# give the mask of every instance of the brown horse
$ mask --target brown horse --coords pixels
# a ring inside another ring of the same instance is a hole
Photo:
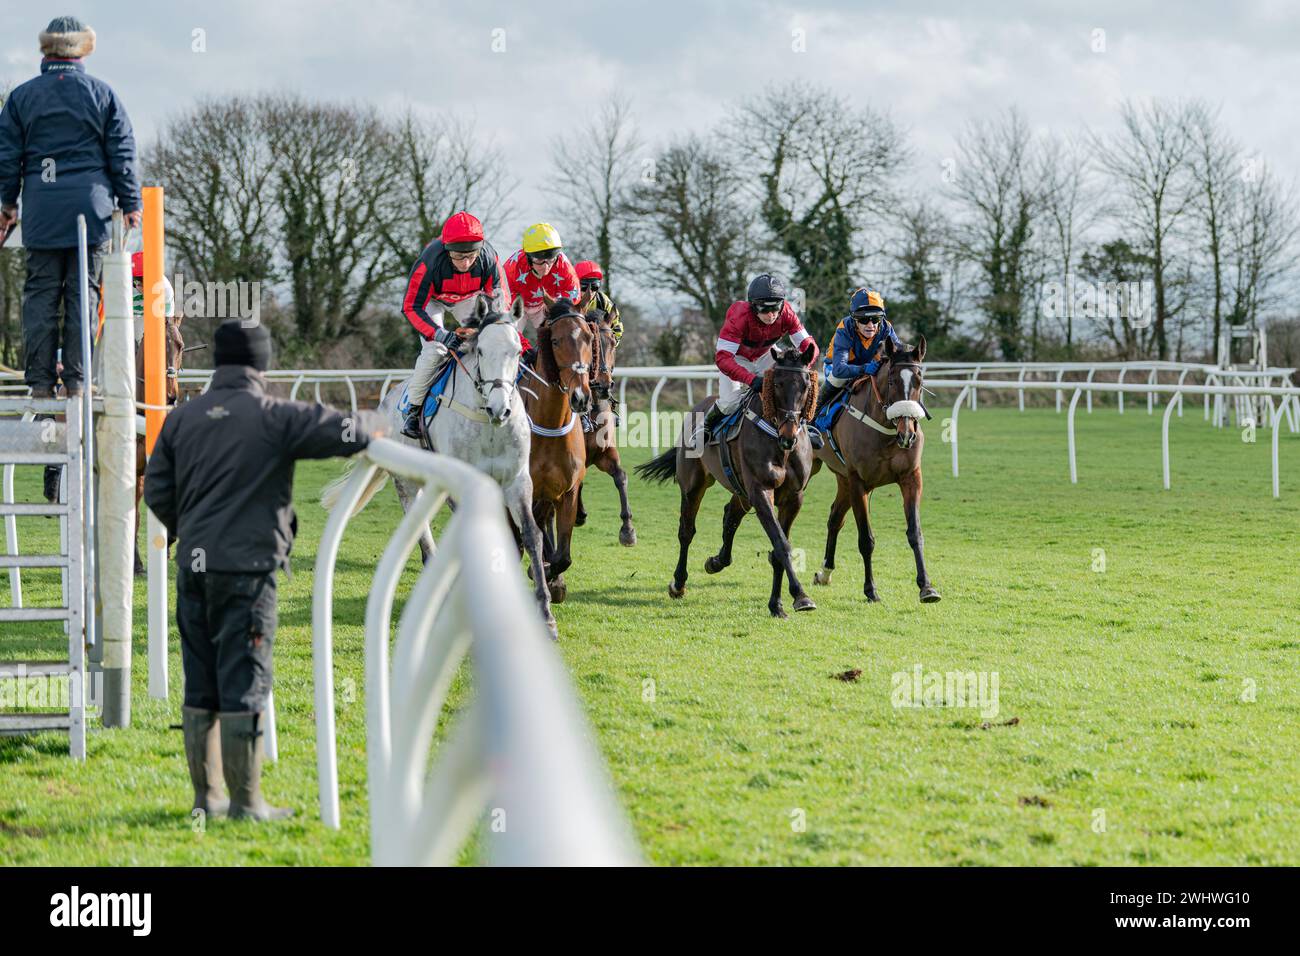
[[[887,360],[873,376],[864,376],[853,383],[847,407],[841,412],[814,464],[814,472],[824,463],[835,475],[839,487],[827,521],[827,538],[823,569],[814,576],[815,585],[830,585],[838,534],[851,507],[858,527],[858,544],[865,568],[864,593],[869,602],[880,601],[873,579],[871,560],[875,540],[870,526],[869,497],[873,489],[894,482],[900,486],[909,542],[914,553],[921,602],[938,602],[941,597],[930,581],[926,570],[919,510],[922,493],[921,462],[924,440],[917,418],[925,412],[920,400],[926,343],[923,335],[914,348],[899,350],[888,340],[884,349]]]
[[[571,565],[571,537],[576,518],[578,491],[586,471],[587,454],[584,433],[578,418],[592,404],[590,375],[595,337],[591,324],[580,311],[588,299],[584,298],[575,303],[566,298],[555,300],[546,297],[547,316],[537,330],[537,370],[527,388],[521,388],[532,432],[529,455],[529,467],[533,485],[533,513],[544,540],[543,554],[552,603],[563,603],[568,591],[562,575]]]
[[[761,391],[749,394],[736,436],[724,439],[730,448],[735,485],[726,475],[719,444],[706,445],[701,454],[694,436],[684,426],[682,444],[635,468],[639,475],[657,483],[675,476],[681,491],[679,530],[679,560],[667,593],[675,599],[685,595],[688,551],[696,530],[696,517],[705,492],[716,480],[732,493],[724,511],[722,546],[718,554],[705,560],[706,573],[716,573],[731,564],[733,538],[744,515],[753,507],[773,547],[768,556],[774,574],[768,608],[773,617],[787,618],[781,599],[782,575],[787,577],[796,612],[816,609],[795,575],[788,535],[801,507],[804,491],[812,473],[812,450],[803,424],[811,418],[817,393],[816,372],[810,369],[812,354],[803,355],[798,349],[771,349],[777,363],[763,374]],[[699,401],[686,421],[699,421],[715,399],[707,398]]]
[[[186,349],[181,331],[181,317],[170,316],[165,319],[166,380],[165,385],[166,404],[171,407],[178,403],[179,397],[178,373],[183,363],[183,353],[205,347],[201,345]],[[143,495],[146,460],[146,444],[144,436],[137,436],[136,448],[135,529],[134,572],[138,577],[146,572],[139,552],[138,543],[141,508],[140,503]],[[137,394],[140,400],[144,401],[144,366],[143,341],[136,345],[136,372]]]
[[[609,317],[602,309],[587,314],[593,319],[594,343],[594,365],[591,381],[593,403],[592,430],[585,433],[587,468],[594,466],[612,477],[620,498],[622,524],[619,535],[620,544],[630,548],[637,543],[627,493],[627,476],[622,466],[615,438],[616,418],[615,402],[611,395],[617,343]],[[579,485],[576,526],[585,525],[587,514],[582,501],[582,485]]]

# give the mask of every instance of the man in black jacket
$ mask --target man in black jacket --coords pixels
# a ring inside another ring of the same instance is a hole
[[[70,398],[81,392],[89,356],[81,356],[77,215],[85,215],[87,228],[90,316],[97,315],[102,268],[114,206],[122,210],[129,225],[139,226],[141,215],[140,180],[132,125],[121,101],[106,82],[86,74],[83,59],[95,49],[95,31],[73,16],[55,17],[38,37],[42,56],[40,75],[14,88],[0,113],[0,232],[17,220],[20,192],[23,205],[22,228],[27,260],[22,319],[26,382],[37,399],[53,397],[56,384],[56,354],[61,342],[63,351],[63,381]]]
[[[280,400],[267,395],[263,373],[270,364],[271,343],[265,326],[244,328],[240,320],[228,320],[214,334],[216,368],[208,392],[170,412],[147,465],[144,496],[150,509],[178,539],[177,618],[181,639],[185,687],[183,717],[185,748],[195,793],[194,809],[217,814],[226,809],[219,782],[223,773],[230,795],[228,810],[230,818],[277,819],[293,812],[268,806],[259,791],[263,730],[259,723],[272,683],[272,646],[276,623],[276,570],[285,569],[298,523],[291,504],[295,460],[353,455],[368,446],[372,433],[353,419],[322,405]]]

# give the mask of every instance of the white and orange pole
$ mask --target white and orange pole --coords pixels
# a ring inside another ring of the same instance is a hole
[[[164,211],[164,190],[159,185],[143,188],[143,338],[142,342],[146,433],[146,455],[151,455],[161,430],[166,412],[166,367]],[[147,557],[149,694],[155,699],[167,699],[168,693],[167,640],[168,636],[167,565],[167,532],[161,521],[147,511],[146,531]]]

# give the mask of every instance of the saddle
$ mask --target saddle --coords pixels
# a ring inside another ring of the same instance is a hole
[[[739,431],[746,404],[742,402],[737,409],[720,420],[707,435],[706,440],[706,445],[717,445],[721,442],[728,442],[735,438]]]
[[[440,370],[430,386],[423,405],[423,416],[426,421],[432,418],[436,413],[439,407],[441,397],[451,379],[452,371],[455,366],[454,360],[449,359]],[[404,416],[409,413],[411,405],[409,395],[409,384],[404,386],[398,409],[399,413]]]

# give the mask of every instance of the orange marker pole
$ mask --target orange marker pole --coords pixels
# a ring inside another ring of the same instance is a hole
[[[162,186],[143,187],[143,341],[144,393],[146,428],[146,453],[151,454],[163,424],[165,414],[166,352],[165,348],[164,241],[164,198]]]

